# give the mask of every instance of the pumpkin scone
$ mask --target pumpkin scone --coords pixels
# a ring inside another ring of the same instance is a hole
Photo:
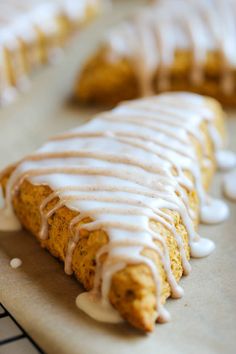
[[[85,64],[75,83],[74,98],[87,103],[96,103],[108,105],[113,105],[120,101],[165,91],[190,91],[215,97],[224,104],[232,105],[236,104],[236,2],[231,0],[214,0],[210,1],[200,0],[159,0],[155,5],[144,8],[134,15],[118,25],[108,33],[97,51]]]
[[[211,223],[223,221],[227,217],[228,209],[222,201],[211,198],[206,194],[215,170],[215,154],[222,149],[224,142],[224,115],[220,106],[215,100],[190,93],[169,93],[150,98],[122,103],[115,109],[98,115],[87,124],[53,138],[33,154],[4,170],[0,178],[5,206],[0,212],[0,228],[4,230],[16,230],[22,226],[31,232],[50,253],[64,262],[66,273],[75,275],[86,291],[76,298],[76,305],[96,320],[115,323],[125,320],[135,327],[146,332],[152,331],[156,321],[165,322],[171,318],[164,306],[167,297],[180,298],[184,293],[178,283],[182,275],[190,273],[190,257],[205,257],[214,249],[214,243],[199,236],[196,231],[200,220]]]
[[[36,0],[23,0],[21,1],[9,0],[0,2],[0,78],[0,106],[11,102],[15,97],[18,91],[22,91],[28,87],[28,80],[37,69],[43,65],[54,60],[65,44],[74,32],[82,27],[100,12],[102,5],[102,0],[48,0],[44,1]]]

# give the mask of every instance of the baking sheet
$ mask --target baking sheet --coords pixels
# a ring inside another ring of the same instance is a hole
[[[230,203],[231,217],[226,223],[215,226],[200,226],[200,234],[215,240],[216,250],[209,258],[192,261],[192,275],[182,278],[181,283],[185,291],[185,296],[180,300],[168,300],[167,307],[172,315],[172,322],[156,326],[154,333],[147,335],[141,334],[125,324],[119,325],[109,325],[97,323],[78,310],[75,305],[75,298],[82,289],[75,279],[64,274],[63,267],[60,263],[39,246],[35,239],[24,231],[17,233],[0,233],[0,300],[43,349],[49,354],[99,354],[105,352],[115,354],[137,353],[162,354],[196,354],[235,353],[236,319],[236,279],[235,275],[236,263],[236,241],[235,237],[236,219],[236,204]],[[91,52],[105,29],[115,22],[134,6],[134,1],[117,2],[113,16],[97,21],[67,48],[65,58],[52,67],[48,68],[34,79],[30,92],[23,96],[13,105],[0,111],[0,168],[32,151],[50,136],[79,124],[91,117],[95,110],[76,107],[66,99],[73,81],[74,75],[80,62]],[[236,152],[236,111],[230,111],[228,122],[231,146]],[[17,269],[10,268],[9,260],[17,256],[23,260],[23,265]],[[220,174],[214,181],[213,194],[219,196]],[[0,348],[0,354],[4,354],[4,350]]]

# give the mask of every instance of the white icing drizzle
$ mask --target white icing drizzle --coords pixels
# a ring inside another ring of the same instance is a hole
[[[189,80],[195,88],[204,83],[204,76],[205,66],[209,53],[219,53],[221,59],[220,78],[220,85],[223,93],[227,95],[231,94],[235,88],[234,83],[234,71],[236,67],[236,45],[235,41],[236,31],[236,5],[235,0],[158,0],[154,6],[143,9],[132,18],[124,22],[108,34],[105,41],[106,45],[111,49],[108,53],[108,57],[112,60],[122,57],[128,58],[131,62],[139,83],[140,91],[140,95],[145,96],[149,95],[155,91],[153,83],[156,76],[158,77],[157,84],[158,91],[163,91],[168,90],[171,86],[171,71],[175,58],[176,53],[180,50],[187,52],[191,51],[193,56]]]
[[[39,0],[25,0],[21,2],[12,0],[6,2],[0,3],[0,28],[1,34],[5,33],[5,37],[1,37],[1,42],[6,39],[5,44],[13,48],[17,43],[17,38],[18,36],[27,41],[31,41],[37,38],[36,37],[34,26],[38,25],[45,35],[49,35],[56,30],[56,23],[58,15],[66,15],[68,19],[73,21],[84,20],[88,8],[93,6],[95,8],[99,0],[80,0],[79,2],[76,0],[61,0],[55,1],[47,0],[43,2]],[[11,38],[11,44],[6,42]]]
[[[228,219],[229,215],[229,208],[225,202],[221,200],[217,199],[214,199],[210,197],[207,197],[206,202],[201,209],[201,219],[202,223],[209,224],[213,224],[220,223]]]
[[[191,248],[191,256],[195,258],[200,258],[204,257],[208,255],[213,251],[215,247],[214,243],[210,240],[205,238],[200,238],[199,242],[192,243]]]
[[[42,37],[44,42],[44,55],[49,61],[59,53],[62,42],[61,38],[65,36],[65,30],[61,24],[62,17],[67,19],[68,24],[78,27],[87,17],[87,9],[92,8],[97,9],[101,0],[48,0],[44,1],[36,0],[26,0],[22,1],[10,0],[0,2],[0,104],[6,104],[13,100],[16,96],[17,90],[23,90],[29,86],[29,82],[28,77],[31,71],[42,64],[41,52],[42,50]]]
[[[60,207],[65,206],[80,213],[72,219],[69,226],[70,237],[65,256],[65,270],[68,275],[73,273],[72,262],[74,251],[79,241],[81,230],[91,231],[101,229],[107,233],[110,241],[98,251],[96,257],[96,271],[93,289],[89,293],[79,295],[76,301],[77,305],[91,316],[101,321],[118,322],[122,319],[109,303],[109,294],[112,276],[128,264],[147,264],[156,285],[157,319],[161,322],[169,320],[169,316],[161,303],[162,282],[156,264],[142,254],[144,248],[152,249],[158,256],[162,264],[174,299],[183,296],[183,290],[177,283],[171,269],[166,239],[158,233],[152,223],[154,221],[167,229],[176,240],[180,254],[184,273],[188,274],[191,268],[185,252],[183,241],[177,230],[169,211],[178,212],[187,230],[192,257],[204,257],[211,253],[214,248],[213,241],[201,238],[195,231],[194,222],[197,216],[190,206],[187,192],[196,189],[200,202],[202,219],[211,223],[222,221],[224,207],[217,202],[207,197],[203,188],[201,167],[191,139],[195,139],[202,151],[203,159],[209,159],[205,146],[205,139],[199,128],[203,121],[207,123],[216,151],[224,144],[218,140],[220,136],[216,129],[214,113],[201,96],[184,93],[173,93],[122,104],[109,113],[101,114],[85,125],[60,136],[53,138],[34,154],[22,160],[11,175],[6,186],[5,207],[0,213],[0,229],[14,228],[20,225],[13,211],[12,199],[26,178],[34,184],[48,185],[54,191],[40,204],[40,212],[42,220],[39,236],[44,241],[48,236],[48,220]],[[189,171],[193,177],[193,182],[184,172]],[[106,260],[101,264],[101,255],[106,255]],[[89,222],[81,222],[88,218]],[[53,200],[53,206],[48,207]]]
[[[98,321],[103,322],[113,323],[117,323],[124,322],[122,318],[116,310],[111,306],[109,302],[108,301],[105,305],[101,303],[101,298],[95,295],[90,292],[85,292],[81,294],[76,298],[76,304],[80,309],[86,313],[92,318]]]

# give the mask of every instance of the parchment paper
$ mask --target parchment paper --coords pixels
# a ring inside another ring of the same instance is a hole
[[[235,238],[236,216],[236,206],[229,202],[231,209],[231,218],[222,225],[200,227],[200,234],[215,240],[216,250],[209,258],[192,261],[192,273],[180,281],[186,295],[180,300],[168,300],[167,307],[172,315],[172,322],[164,325],[157,325],[154,333],[147,335],[141,334],[124,324],[116,326],[97,323],[78,310],[75,305],[75,298],[82,289],[75,279],[64,274],[63,265],[41,248],[33,237],[25,232],[0,234],[0,300],[16,318],[19,322],[48,354],[101,354],[105,353],[118,354],[159,354],[190,354],[235,353],[236,324],[236,308],[235,304],[236,292],[235,270],[236,266],[236,242]],[[118,19],[134,5],[134,1],[130,0],[118,5],[114,14],[104,20],[100,19],[87,30],[67,48],[65,58],[35,77],[30,93],[22,97],[12,106],[0,111],[0,168],[30,152],[41,144],[49,136],[80,124],[92,115],[95,111],[72,106],[66,99],[79,64],[93,49],[105,28]],[[228,122],[231,146],[236,152],[236,112],[230,111]],[[9,262],[14,256],[23,259],[23,265],[17,269],[11,269]],[[213,195],[219,194],[220,175],[218,175],[213,189]]]

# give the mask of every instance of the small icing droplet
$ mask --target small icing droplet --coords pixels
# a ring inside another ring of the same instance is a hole
[[[172,298],[173,298],[177,299],[182,297],[184,295],[184,291],[182,287],[178,285],[172,292]]]
[[[157,318],[157,322],[160,323],[165,323],[170,322],[171,318],[171,316],[169,312],[163,307],[162,307],[159,314]]]
[[[123,321],[123,320],[117,311],[108,303],[104,304],[99,297],[89,292],[85,292],[79,295],[78,295],[76,299],[76,303],[77,307],[86,313],[94,319],[101,322],[116,323],[124,322]]]
[[[20,223],[13,211],[8,209],[1,209],[0,212],[0,230],[3,231],[18,231],[22,228]]]
[[[221,150],[216,153],[216,159],[217,165],[220,170],[228,170],[234,168],[236,165],[236,154],[233,152],[229,150]]]
[[[11,258],[10,265],[11,267],[15,269],[21,266],[22,264],[22,260],[18,258],[13,258],[12,260]]]
[[[236,200],[236,170],[232,171],[232,172],[225,175],[223,181],[223,190],[226,197],[232,200]]]
[[[206,238],[202,238],[202,237],[197,241],[193,242],[192,241],[190,245],[191,251],[191,256],[195,258],[200,258],[208,256],[214,250],[215,246],[214,242]]]
[[[185,263],[185,266],[183,270],[183,274],[185,275],[189,275],[192,269],[190,264],[189,261],[186,265]]]
[[[223,200],[212,198],[208,198],[206,202],[201,208],[201,222],[207,224],[215,224],[220,223],[226,220],[229,216],[229,209],[227,205]]]

